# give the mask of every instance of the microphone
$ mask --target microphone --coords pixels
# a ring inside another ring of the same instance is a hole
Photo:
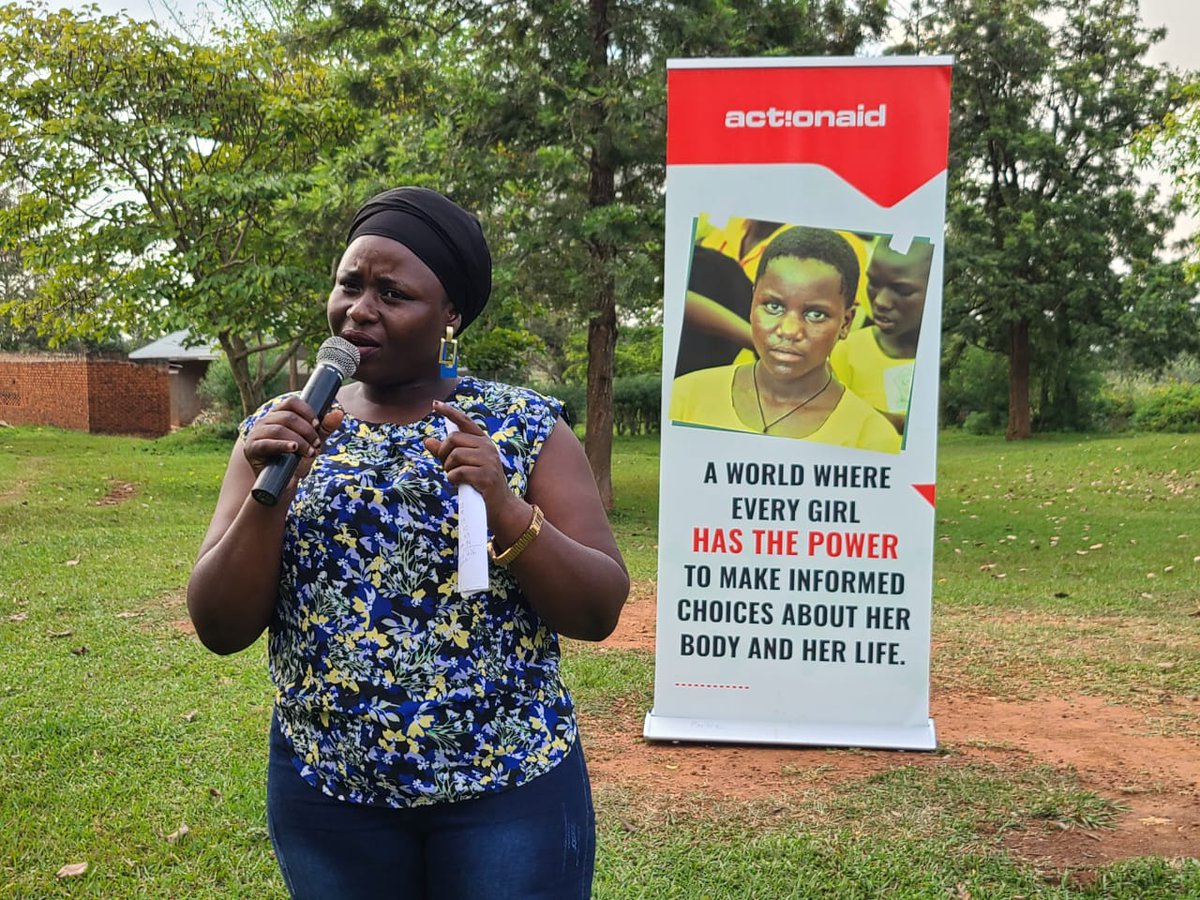
[[[357,347],[341,337],[334,336],[325,340],[317,352],[316,365],[300,396],[315,412],[318,420],[325,416],[344,379],[353,375],[359,365],[360,355]],[[273,458],[260,472],[250,494],[256,501],[267,506],[274,506],[293,475],[300,459],[299,452]]]

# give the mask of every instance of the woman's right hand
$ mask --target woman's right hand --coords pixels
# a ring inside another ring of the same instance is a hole
[[[296,394],[285,398],[256,422],[242,443],[243,455],[256,476],[274,458],[290,454],[299,454],[300,460],[296,472],[296,480],[303,478],[310,468],[325,439],[340,425],[344,414],[340,409],[331,409],[319,423],[312,408]]]

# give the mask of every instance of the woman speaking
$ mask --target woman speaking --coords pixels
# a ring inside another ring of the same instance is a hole
[[[612,632],[628,592],[629,580],[580,444],[561,418],[561,404],[529,390],[456,374],[456,336],[481,313],[491,290],[491,257],[478,220],[435,191],[400,187],[371,198],[355,215],[326,308],[332,332],[358,347],[356,382],[343,387],[322,420],[297,394],[273,399],[243,422],[188,589],[188,609],[201,641],[218,654],[242,651],[268,629],[269,667],[277,691],[270,740],[267,799],[269,834],[292,897],[588,898],[596,834],[589,786],[571,698],[560,677],[559,635],[596,642]],[[491,538],[487,585],[481,592],[459,590],[457,493],[467,485],[481,495]],[[301,457],[295,475],[273,507],[250,499],[251,488],[263,467],[286,453]]]

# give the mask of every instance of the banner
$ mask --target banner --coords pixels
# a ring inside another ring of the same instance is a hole
[[[928,708],[940,328],[951,61],[947,58],[674,60],[668,64],[667,168],[663,398],[655,696],[643,730],[648,739],[934,749],[937,735]]]

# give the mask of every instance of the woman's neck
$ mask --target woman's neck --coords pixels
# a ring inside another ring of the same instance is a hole
[[[450,396],[457,387],[458,378],[431,377],[384,385],[358,382],[340,400],[344,408],[353,415],[371,421],[385,421],[406,424],[419,420],[429,413],[433,400],[443,400]]]

